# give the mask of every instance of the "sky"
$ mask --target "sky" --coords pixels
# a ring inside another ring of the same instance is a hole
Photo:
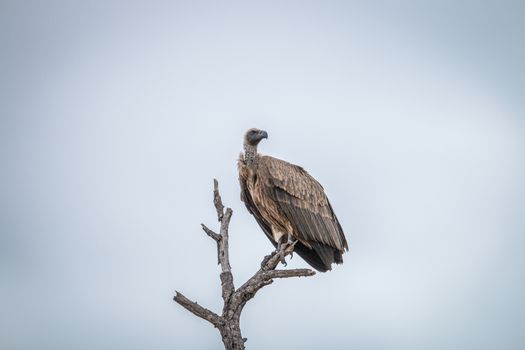
[[[245,130],[253,126],[266,130],[270,136],[260,144],[259,151],[305,167],[324,187],[350,244],[344,263],[314,277],[280,280],[260,291],[245,307],[240,324],[249,349],[496,349],[524,349],[523,327],[525,310],[525,98],[525,5],[520,1],[272,1],[258,2],[142,1],[4,1],[0,5],[0,161],[0,348],[16,350],[49,349],[222,349],[219,332],[172,301],[175,290],[219,313],[222,303],[215,244],[199,230],[201,222],[218,229],[212,201],[213,178],[218,178],[224,203],[234,211],[230,229],[230,256],[236,287],[250,277],[273,247],[240,201],[236,163]],[[307,267],[296,255],[287,268]]]

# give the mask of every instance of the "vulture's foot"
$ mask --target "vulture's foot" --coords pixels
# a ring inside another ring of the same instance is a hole
[[[288,239],[288,241],[286,245],[286,250],[290,250],[290,259],[294,258],[293,257],[294,248],[296,244],[299,241],[296,239],[294,240],[293,238],[289,236]]]
[[[287,266],[287,264],[285,260],[287,246],[289,246],[286,243],[284,244],[280,241],[279,240],[276,253],[280,256],[280,262],[285,266]]]
[[[266,255],[263,259],[261,263],[261,268],[264,268],[269,260],[275,255],[275,253],[271,253],[273,254]]]
[[[280,259],[280,261],[286,268],[287,264],[285,258],[286,254],[285,250],[283,249],[279,251]]]

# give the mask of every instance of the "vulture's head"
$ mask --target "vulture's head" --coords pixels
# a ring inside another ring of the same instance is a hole
[[[268,134],[266,131],[255,128],[250,128],[246,133],[244,139],[244,143],[248,145],[255,146],[257,146],[260,141],[264,138],[268,139]]]

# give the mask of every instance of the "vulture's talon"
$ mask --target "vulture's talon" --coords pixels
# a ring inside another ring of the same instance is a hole
[[[297,239],[293,240],[293,238],[289,237],[289,240],[287,245],[287,249],[291,250],[290,251],[290,259],[294,258],[293,257],[294,250],[295,246],[298,241]]]
[[[263,259],[261,263],[261,268],[265,267],[267,263],[274,255],[273,253],[269,255],[266,255]]]
[[[278,254],[280,258],[280,262],[285,266],[287,266],[287,264],[285,260],[285,258],[287,254],[287,249],[288,245],[287,243],[283,243],[280,241],[279,241],[276,252],[276,254]]]
[[[286,257],[286,253],[284,249],[279,252],[280,257],[280,261],[286,268],[287,264],[285,258]]]

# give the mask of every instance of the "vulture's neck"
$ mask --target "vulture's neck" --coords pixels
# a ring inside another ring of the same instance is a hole
[[[245,151],[244,155],[245,161],[247,165],[252,165],[256,164],[258,155],[257,152],[257,146],[250,145],[248,144],[244,144],[244,151]]]

